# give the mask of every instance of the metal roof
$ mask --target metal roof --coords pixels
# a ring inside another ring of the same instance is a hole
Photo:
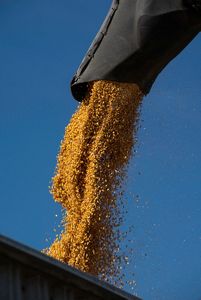
[[[0,235],[0,299],[3,300],[104,300],[140,300],[140,299],[100,280],[88,274],[79,271],[31,248],[23,245],[4,236]]]

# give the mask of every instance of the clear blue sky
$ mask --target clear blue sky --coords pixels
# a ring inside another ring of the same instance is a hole
[[[48,245],[46,239],[52,240],[55,234],[53,230],[60,220],[54,214],[60,214],[60,206],[55,204],[48,191],[48,186],[56,164],[56,157],[65,128],[78,103],[72,99],[69,89],[70,80],[98,29],[110,5],[111,0],[73,0],[1,0],[0,7],[0,139],[1,143],[0,150],[1,167],[0,172],[1,199],[0,206],[0,233],[40,250]],[[201,110],[201,58],[201,36],[199,35],[160,75],[149,95],[144,99],[141,116],[141,127],[138,134],[137,154],[130,163],[126,188],[129,212],[124,227],[134,225],[134,230],[130,237],[134,242],[134,251],[133,261],[129,266],[128,272],[134,272],[137,285],[135,292],[145,300],[201,300],[201,294]],[[139,195],[139,201],[135,200]]]

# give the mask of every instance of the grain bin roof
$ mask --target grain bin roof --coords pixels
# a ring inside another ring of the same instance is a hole
[[[46,300],[50,299],[59,300],[71,299],[76,300],[80,299],[107,300],[140,300],[140,299],[103,282],[89,275],[79,271],[69,266],[67,266],[37,251],[10,239],[0,235],[0,300],[12,299],[11,300],[17,299],[21,300],[22,299],[30,300],[34,299],[41,300]]]

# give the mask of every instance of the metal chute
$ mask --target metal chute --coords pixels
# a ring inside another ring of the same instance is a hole
[[[168,63],[184,49],[201,30],[201,0],[113,0],[112,5],[104,22],[71,82],[71,88],[74,98],[81,102],[87,91],[88,83],[95,80],[105,80],[121,82],[136,83],[144,94],[148,93],[158,75]]]

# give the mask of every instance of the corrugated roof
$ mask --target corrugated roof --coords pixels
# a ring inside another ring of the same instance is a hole
[[[0,235],[0,299],[3,300],[87,300],[140,300],[140,299],[102,281],[88,274],[79,271],[31,248],[23,245],[6,237]]]

